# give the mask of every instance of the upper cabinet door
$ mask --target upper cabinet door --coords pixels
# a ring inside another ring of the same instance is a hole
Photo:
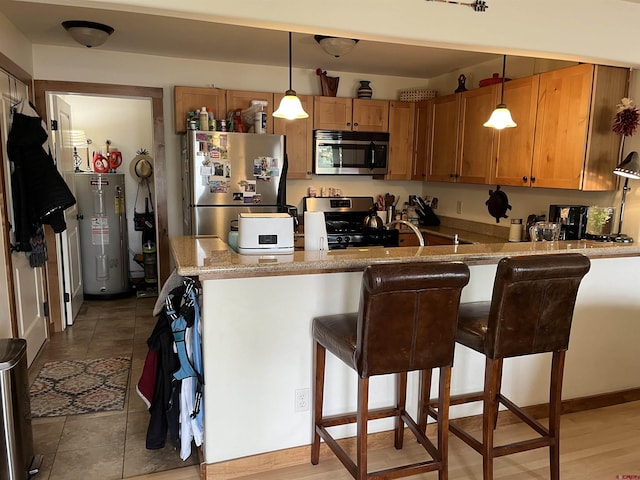
[[[304,110],[309,114],[309,118],[303,119],[290,120],[279,118],[273,118],[274,134],[286,135],[286,149],[289,167],[287,177],[289,179],[310,179],[312,168],[312,154],[313,130],[312,126],[314,105],[312,96],[298,95]],[[274,103],[279,106],[279,104],[284,94],[274,94]]]
[[[389,100],[358,99],[353,99],[353,130],[357,131],[372,132],[389,132]]]
[[[538,94],[539,74],[530,77],[514,80],[505,83],[504,100],[512,115],[517,127],[503,129],[496,135],[496,154],[491,183],[503,185],[522,186],[530,186],[531,169],[533,158],[534,141]]]
[[[455,182],[457,173],[457,157],[460,98],[459,93],[442,97],[438,97],[433,100],[431,139],[430,138],[431,148],[427,181],[438,181]]]
[[[534,155],[530,186],[575,189],[580,189],[586,152],[594,66],[587,64],[540,74]]]
[[[412,172],[413,142],[414,140],[414,121],[415,103],[411,102],[391,101],[389,105],[389,161],[388,172],[384,179],[391,180],[411,180]]]
[[[313,128],[321,130],[352,130],[352,98],[319,96],[314,96],[314,105]]]
[[[490,169],[493,157],[493,149],[495,130],[483,126],[495,108],[499,100],[496,85],[487,87],[462,92],[460,102],[460,118],[458,155],[457,182],[487,184],[490,178]]]
[[[216,119],[222,119],[226,118],[226,111],[225,90],[213,88],[174,86],[174,125],[175,133],[179,134],[187,132],[187,115],[189,111],[198,111],[204,106],[212,109]]]
[[[415,112],[414,152],[412,166],[412,172],[411,179],[425,181],[427,178],[427,172],[429,163],[430,145],[430,135],[433,104],[433,100],[423,100],[416,103]]]
[[[227,90],[226,95],[226,106],[227,112],[235,110],[239,108],[244,110],[251,106],[251,100],[260,100],[268,102],[266,109],[267,117],[267,122],[266,133],[272,134],[274,131],[272,114],[274,110],[274,94],[270,92],[255,92],[249,91]],[[244,130],[247,132],[253,132],[253,123]]]

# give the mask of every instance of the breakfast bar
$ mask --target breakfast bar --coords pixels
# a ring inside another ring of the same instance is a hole
[[[256,455],[309,446],[312,438],[312,344],[310,328],[312,317],[358,310],[362,270],[372,263],[455,261],[467,262],[471,272],[470,283],[463,289],[462,302],[490,300],[496,265],[502,257],[524,255],[553,255],[565,252],[579,252],[591,258],[591,269],[580,285],[565,370],[563,399],[573,399],[640,388],[640,363],[637,352],[637,340],[640,336],[640,297],[637,290],[640,280],[640,245],[575,241],[504,243],[387,248],[381,247],[324,251],[296,251],[290,255],[237,255],[218,237],[178,237],[170,239],[177,274],[198,277],[203,285],[202,331],[205,378],[205,425],[204,462],[208,465]],[[522,406],[547,402],[549,357],[544,354],[508,360],[504,368],[504,393]],[[325,414],[355,409],[356,393],[353,372],[329,356],[326,367],[333,380],[325,397]],[[481,389],[484,362],[482,356],[463,347],[456,346],[451,393],[457,394]],[[382,376],[371,379],[370,404],[372,408],[393,404],[393,378]],[[479,414],[478,407],[452,407],[451,418]],[[378,420],[369,427],[371,432],[390,430],[393,424]],[[416,399],[417,376],[410,374],[408,399]],[[355,430],[346,427],[337,433],[338,437],[355,436]],[[415,411],[417,405],[409,403],[407,409]]]

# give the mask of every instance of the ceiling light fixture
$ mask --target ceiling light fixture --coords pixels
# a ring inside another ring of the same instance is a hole
[[[504,102],[504,88],[506,64],[506,55],[503,55],[503,64],[501,84],[501,97],[500,102],[492,113],[488,121],[483,125],[486,127],[494,128],[499,130],[516,127],[517,125],[513,120],[510,112]]]
[[[358,39],[335,37],[318,35],[314,35],[314,39],[326,53],[335,57],[339,57],[348,53],[352,50],[359,41]]]
[[[295,92],[292,88],[292,33],[289,31],[289,89],[285,92],[285,96],[283,97],[277,110],[273,112],[272,116],[278,118],[284,118],[290,120],[308,118],[308,113],[304,111],[301,103]]]
[[[104,24],[89,21],[75,20],[61,22],[63,26],[75,41],[89,48],[102,45],[114,31],[114,28]]]

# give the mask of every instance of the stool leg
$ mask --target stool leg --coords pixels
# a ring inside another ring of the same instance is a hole
[[[439,480],[448,480],[448,441],[449,419],[450,395],[451,373],[451,367],[441,367],[439,370],[439,388],[438,411],[437,434],[438,450],[440,457],[439,459],[441,463],[438,473]]]
[[[560,480],[560,452],[559,437],[560,425],[561,403],[561,398],[564,364],[566,351],[554,351],[552,360],[550,392],[549,415],[549,435],[553,438],[553,442],[550,446],[550,476],[551,480]]]
[[[369,383],[369,378],[362,378],[358,377],[358,396],[357,419],[357,473],[356,480],[367,480],[367,445],[368,423],[368,405]]]
[[[496,397],[501,391],[501,386],[503,367],[503,359],[498,359],[495,361],[499,363],[496,375],[497,375],[496,382]],[[493,425],[494,431],[497,427],[498,415],[500,401],[495,401],[495,406],[494,427]]]
[[[428,406],[430,398],[431,383],[432,377],[432,369],[427,370],[421,370],[419,373],[419,384],[418,411],[418,425],[421,432],[426,432],[428,417]]]
[[[483,467],[483,480],[493,480],[494,432],[494,426],[496,422],[498,385],[499,379],[499,373],[502,361],[498,360],[494,360],[487,357],[485,365],[484,395],[483,402],[483,441],[482,445]]]
[[[326,349],[318,343],[314,342],[316,347],[315,352],[314,372],[315,376],[314,407],[313,438],[311,452],[311,463],[316,466],[319,462],[320,444],[320,437],[317,430],[318,424],[322,421],[323,411],[323,395],[324,383],[325,367]]]
[[[394,445],[396,449],[403,449],[404,422],[401,417],[402,413],[406,410],[406,400],[407,378],[407,372],[402,372],[397,375],[396,393],[397,395],[397,401],[396,406],[398,413],[395,419],[395,438]]]

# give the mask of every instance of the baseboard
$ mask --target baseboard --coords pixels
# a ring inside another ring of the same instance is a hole
[[[201,480],[231,480],[266,471],[280,469],[310,462],[310,446],[308,445],[211,464],[201,463]],[[628,390],[613,392],[566,400],[562,401],[562,414],[573,413],[640,400],[640,387]],[[368,446],[370,451],[389,446],[393,441],[393,431],[388,431],[368,435]],[[482,425],[481,414],[457,419],[456,423],[466,430],[480,430]],[[525,411],[534,418],[546,418],[548,414],[547,404],[524,407]],[[519,420],[507,410],[499,412],[498,425],[508,425]],[[337,441],[351,455],[355,454],[356,442],[355,436]],[[320,458],[332,458],[334,455],[324,443],[321,444]],[[434,434],[434,426],[430,424],[427,431],[430,435]]]

